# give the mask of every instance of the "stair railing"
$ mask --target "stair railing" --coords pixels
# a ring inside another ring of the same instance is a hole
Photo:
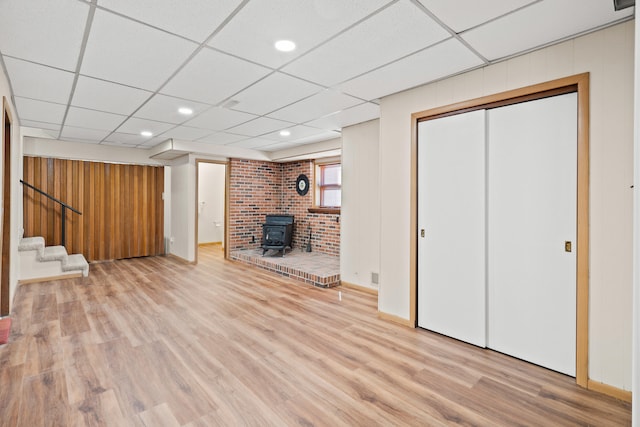
[[[68,209],[82,216],[82,213],[76,209],[63,202],[47,193],[24,181],[20,179],[20,183],[28,187],[45,196],[51,200],[61,205],[61,231],[62,241],[61,245],[66,247],[66,210]]]

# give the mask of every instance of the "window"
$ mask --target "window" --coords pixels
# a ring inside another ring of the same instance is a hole
[[[317,186],[316,197],[317,206],[321,208],[337,208],[341,206],[341,164],[339,163],[318,164],[316,170]]]

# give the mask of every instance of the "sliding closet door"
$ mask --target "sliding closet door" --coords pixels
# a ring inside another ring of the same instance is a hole
[[[574,93],[488,110],[488,226],[487,347],[575,377],[576,323],[576,263],[577,97]]]
[[[418,326],[480,346],[485,346],[485,179],[484,133],[485,114],[483,110],[418,123]]]

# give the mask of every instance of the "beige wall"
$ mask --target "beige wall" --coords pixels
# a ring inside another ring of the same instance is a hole
[[[0,102],[2,102],[2,96],[6,98],[9,108],[12,121],[11,160],[11,233],[10,250],[11,254],[9,279],[10,281],[10,298],[12,307],[13,300],[17,286],[18,274],[18,260],[17,251],[22,225],[22,190],[19,180],[22,175],[22,146],[19,122],[15,107],[12,101],[10,87],[4,70],[0,66]],[[0,189],[2,188],[3,166],[4,162],[0,161]]]
[[[342,191],[340,260],[341,280],[358,285],[377,289],[378,285],[371,281],[372,273],[379,273],[380,250],[379,183],[378,179],[379,163],[378,153],[379,147],[379,120],[374,120],[342,129]]]
[[[493,65],[381,99],[380,144],[380,270],[379,311],[408,319],[410,311],[410,239],[413,235],[410,224],[411,113],[589,71],[591,82],[590,234],[591,238],[590,264],[589,375],[591,379],[627,390],[631,390],[632,212],[633,155],[633,87],[634,21],[622,24]]]

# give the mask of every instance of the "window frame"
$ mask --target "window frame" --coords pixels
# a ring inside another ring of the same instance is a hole
[[[314,161],[314,194],[313,207],[308,209],[310,213],[326,213],[339,214],[342,206],[322,206],[322,201],[323,197],[322,192],[323,189],[337,189],[342,190],[342,163],[340,157],[333,157]],[[340,165],[340,184],[332,184],[322,185],[322,172],[323,168],[332,165]]]

